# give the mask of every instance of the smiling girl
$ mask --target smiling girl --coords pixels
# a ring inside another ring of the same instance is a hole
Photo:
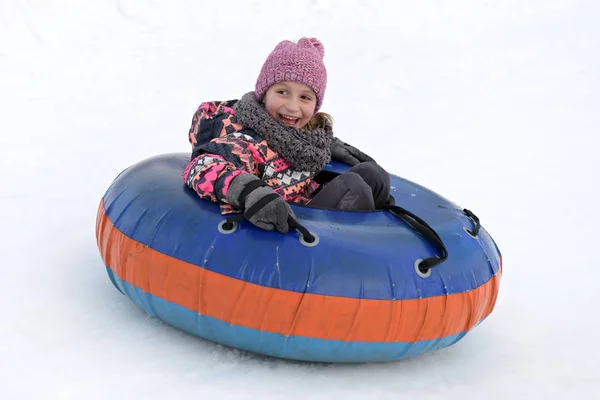
[[[286,40],[279,43],[267,58],[257,79],[254,92],[247,93],[238,100],[202,103],[194,115],[189,133],[189,140],[192,146],[192,158],[181,177],[202,198],[219,203],[222,213],[242,212],[251,223],[263,229],[285,233],[289,230],[288,220],[295,216],[288,203],[307,204],[323,208],[347,210],[375,210],[390,202],[390,176],[368,156],[357,149],[333,137],[331,116],[320,111],[327,83],[327,72],[323,63],[324,51],[322,43],[314,38],[302,38],[296,43]],[[322,187],[314,178],[332,160],[332,153],[334,158],[354,166]]]

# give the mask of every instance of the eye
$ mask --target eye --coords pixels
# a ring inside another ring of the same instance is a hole
[[[303,100],[310,101],[312,100],[312,97],[308,95],[303,95],[302,98]]]
[[[287,90],[281,89],[280,89],[275,92],[282,95],[286,95],[288,94]]]

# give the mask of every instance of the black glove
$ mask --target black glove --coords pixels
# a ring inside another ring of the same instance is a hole
[[[227,194],[227,201],[232,205],[244,209],[244,215],[246,219],[259,228],[270,231],[276,229],[281,233],[287,233],[289,229],[288,218],[296,219],[295,215],[286,201],[261,179],[254,175],[249,173],[245,173],[234,178],[229,187]]]
[[[342,141],[336,137],[334,137],[330,147],[332,160],[339,161],[347,164],[353,166],[362,162],[373,161],[375,160],[355,147]]]

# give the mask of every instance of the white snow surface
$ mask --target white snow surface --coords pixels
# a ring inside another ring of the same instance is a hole
[[[600,109],[600,4],[593,0],[357,1],[146,1],[4,0],[0,1],[0,272],[0,399],[491,399],[600,399],[600,271],[597,252]],[[334,365],[284,361],[235,350],[183,333],[146,315],[111,285],[96,245],[94,228],[98,202],[116,175],[131,164],[160,153],[190,151],[187,135],[193,112],[202,101],[233,99],[252,89],[263,61],[278,41],[315,36],[324,42],[329,79],[323,109],[335,116],[335,134],[367,152],[391,172],[424,185],[477,214],[503,253],[504,269],[497,306],[491,316],[454,346],[412,359],[380,364]]]

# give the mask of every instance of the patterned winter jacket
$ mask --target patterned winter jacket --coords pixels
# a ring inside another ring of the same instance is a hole
[[[268,147],[267,143],[258,133],[235,122],[233,106],[238,100],[202,103],[194,114],[189,132],[189,141],[192,146],[192,158],[182,175],[186,184],[197,192],[200,197],[218,203],[223,214],[239,211],[227,203],[227,192],[230,184],[234,178],[243,173],[251,173],[261,178],[287,201],[302,204],[309,203],[311,194],[320,186],[313,180],[314,174],[308,171],[297,171],[292,169],[289,163]]]

